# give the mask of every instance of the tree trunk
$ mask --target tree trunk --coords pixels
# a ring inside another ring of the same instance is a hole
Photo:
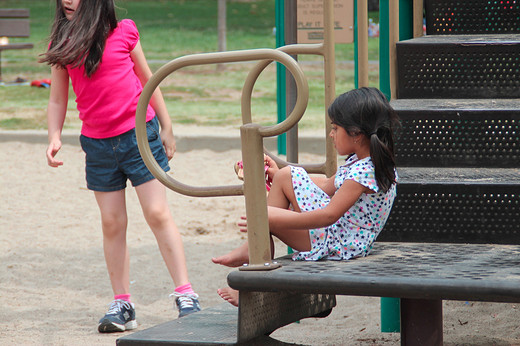
[[[227,47],[226,46],[226,0],[218,0],[218,51],[223,52],[221,51],[226,51]],[[217,66],[217,71],[223,71],[226,65],[218,63]]]

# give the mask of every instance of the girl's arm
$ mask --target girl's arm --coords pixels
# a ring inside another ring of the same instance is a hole
[[[316,176],[311,177],[311,180],[321,189],[331,197],[335,194],[336,190],[334,183],[335,177],[335,175],[334,175],[330,177]]]
[[[158,118],[161,128],[160,136],[166,152],[168,159],[172,158],[176,150],[176,142],[173,133],[171,120],[169,115],[161,92],[159,88],[156,88],[151,98],[150,103]],[[143,86],[146,84],[152,75],[152,72],[147,62],[143,51],[139,40],[130,54],[134,64],[134,70],[140,81]]]
[[[333,224],[352,207],[363,193],[372,193],[373,191],[358,183],[352,180],[346,180],[343,184],[332,197],[328,205],[324,208],[302,213],[280,208],[272,207],[268,207],[269,226],[272,230],[295,229],[311,229],[325,227]]]
[[[314,176],[310,178],[315,184],[330,196],[334,195],[335,191],[334,180],[336,176],[328,177],[318,176]],[[279,171],[279,167],[273,159],[266,154],[264,159],[267,166],[268,166],[267,173],[270,179],[272,180],[275,174]]]
[[[63,165],[63,162],[55,158],[62,145],[61,136],[66,114],[68,100],[69,84],[69,76],[67,70],[63,68],[52,66],[51,69],[51,87],[47,111],[48,137],[49,144],[46,153],[48,165],[52,167],[57,167]]]

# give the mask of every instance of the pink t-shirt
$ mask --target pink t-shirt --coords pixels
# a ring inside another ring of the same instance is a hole
[[[92,138],[106,138],[116,136],[135,128],[135,115],[137,104],[143,88],[141,83],[134,71],[134,64],[129,53],[134,49],[139,39],[139,35],[136,25],[132,20],[123,19],[108,37],[100,65],[91,78],[86,77],[83,66],[76,68],[67,67],[72,84],[76,99],[79,116],[83,123],[81,133],[85,136]],[[146,121],[152,120],[155,113],[149,104],[147,111]]]

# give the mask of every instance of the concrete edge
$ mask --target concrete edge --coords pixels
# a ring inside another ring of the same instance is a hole
[[[205,134],[185,133],[176,135],[177,147],[177,152],[187,152],[193,150],[203,150],[205,149],[217,152],[221,152],[231,150],[240,150],[241,146],[239,132],[235,135],[230,134],[220,135],[209,135]],[[14,130],[12,131],[0,130],[0,143],[11,142],[19,142],[33,144],[46,144],[48,141],[46,130]],[[321,155],[325,153],[325,136],[309,135],[302,135],[299,139],[298,147],[300,152],[302,152]],[[80,146],[79,139],[79,132],[62,132],[62,143],[68,145]],[[275,136],[270,138],[265,138],[264,141],[266,148],[271,151],[275,151],[277,147],[277,140]],[[216,128],[213,132],[218,131]]]

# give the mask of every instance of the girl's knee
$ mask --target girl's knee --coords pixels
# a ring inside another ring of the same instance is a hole
[[[284,181],[291,180],[291,170],[290,166],[285,166],[276,172],[273,178],[273,185],[278,179],[279,183]]]
[[[126,232],[127,223],[127,219],[126,215],[106,215],[106,214],[101,217],[103,234],[105,238],[115,238],[119,236],[124,236]]]
[[[147,222],[152,229],[162,229],[171,222],[173,222],[173,218],[168,208],[161,206],[157,206],[153,207],[149,207],[143,210],[144,215]]]

